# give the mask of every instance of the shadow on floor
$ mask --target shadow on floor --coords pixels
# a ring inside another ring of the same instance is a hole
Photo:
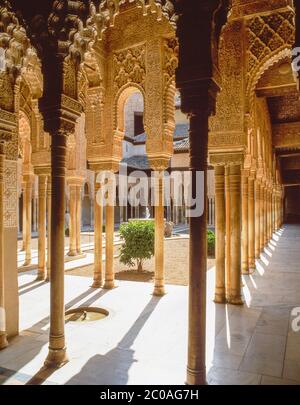
[[[47,316],[32,326],[28,331],[24,331],[27,335],[21,335],[10,339],[8,347],[0,352],[0,384],[4,384],[7,380],[13,380],[17,383],[33,385],[38,385],[44,383],[51,375],[55,370],[53,369],[42,367],[36,375],[32,377],[18,372],[21,368],[34,359],[38,355],[45,344],[45,340],[37,340],[37,337],[45,336],[48,332],[48,328],[44,329],[51,319]],[[92,293],[98,291],[93,288],[90,288],[70,301],[65,306],[66,310],[71,308],[83,299],[87,297]],[[83,306],[89,306],[110,290],[101,290],[81,304]],[[7,363],[7,361],[16,363],[16,367],[10,367],[10,369],[1,366]],[[24,293],[40,286],[43,282],[25,290]],[[34,329],[34,333],[30,331]]]
[[[36,289],[37,288],[41,287],[46,282],[42,281],[35,281],[34,284],[36,284],[30,287],[25,289],[21,289],[21,291],[19,291],[19,296],[20,296],[27,293],[32,291]]]
[[[66,384],[69,385],[83,385],[87,384],[91,385],[95,385],[99,384],[104,385],[125,385],[128,381],[128,373],[132,365],[135,361],[134,356],[134,350],[131,348],[135,340],[160,301],[160,297],[152,297],[150,301],[135,322],[115,348],[104,355],[95,355],[86,363],[79,373],[70,379]]]

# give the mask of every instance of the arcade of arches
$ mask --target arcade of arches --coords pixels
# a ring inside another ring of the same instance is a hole
[[[44,362],[47,367],[60,367],[67,362],[68,343],[65,338],[64,264],[65,260],[65,224],[67,211],[69,234],[68,256],[81,256],[81,222],[94,227],[94,289],[112,290],[115,286],[114,263],[114,224],[128,218],[122,213],[116,222],[114,206],[100,206],[95,198],[102,185],[94,180],[103,170],[118,173],[126,144],[132,149],[144,148],[142,154],[147,155],[147,170],[158,173],[158,204],[153,211],[155,226],[155,272],[153,294],[158,297],[165,294],[164,271],[164,240],[163,171],[172,168],[189,168],[194,179],[198,170],[204,172],[206,201],[208,172],[214,170],[214,224],[216,233],[215,304],[243,305],[242,276],[254,273],[262,251],[284,223],[300,222],[299,198],[300,188],[300,117],[299,80],[292,68],[292,50],[300,41],[298,29],[299,2],[290,0],[259,1],[255,0],[122,0],[34,1],[0,0],[0,7],[0,291],[0,348],[6,350],[13,346],[9,339],[19,333],[17,246],[18,231],[21,235],[26,267],[32,262],[31,240],[33,231],[38,237],[38,281],[50,281],[50,330],[48,355]],[[203,384],[207,381],[205,364],[207,243],[206,238],[208,204],[203,215],[186,220],[189,224],[189,283],[187,384]],[[127,138],[125,105],[138,91],[144,102],[135,111],[143,114],[144,140],[140,142]],[[174,101],[179,91],[181,115],[187,122],[177,124],[178,104]],[[177,125],[186,126],[186,135],[175,139]],[[105,216],[105,248],[103,253],[103,220]]]

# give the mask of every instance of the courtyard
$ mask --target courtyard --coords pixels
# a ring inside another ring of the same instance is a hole
[[[200,392],[205,385],[300,385],[300,276],[299,271],[300,247],[300,0],[46,0],[40,1],[0,0],[0,385],[102,386],[119,385],[186,385]],[[248,397],[244,388],[242,402]]]
[[[82,276],[65,274],[66,310],[81,307],[100,307],[109,311],[108,317],[99,321],[83,322],[66,322],[66,334],[68,341],[69,363],[57,370],[44,369],[43,364],[48,348],[49,320],[49,283],[36,281],[36,270],[19,273],[20,323],[20,336],[12,339],[8,348],[0,353],[0,380],[2,384],[72,384],[117,385],[121,384],[166,385],[182,385],[185,380],[186,344],[187,336],[187,288],[174,277],[174,283],[167,282],[167,294],[162,297],[152,296],[152,283],[119,280],[117,289],[109,290],[99,290],[91,288],[91,275],[88,266],[73,270]],[[292,330],[292,310],[299,305],[300,283],[299,261],[300,253],[297,244],[300,240],[300,226],[288,225],[276,232],[257,264],[257,271],[251,275],[243,277],[244,306],[238,306],[214,304],[215,269],[211,266],[207,273],[207,376],[209,384],[257,385],[300,384],[300,334]],[[182,243],[173,250],[178,256],[174,261],[187,254],[188,244]],[[179,271],[167,264],[167,278],[168,272]],[[187,266],[181,266],[182,272],[187,272]]]

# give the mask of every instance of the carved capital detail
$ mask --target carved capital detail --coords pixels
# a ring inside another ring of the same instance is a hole
[[[209,159],[211,165],[216,166],[224,165],[228,166],[235,165],[243,165],[244,161],[244,154],[242,153],[222,153],[218,154],[210,154]]]

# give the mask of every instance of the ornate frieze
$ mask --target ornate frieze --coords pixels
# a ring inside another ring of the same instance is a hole
[[[140,8],[144,16],[151,14],[156,14],[157,20],[161,20],[164,17],[168,19],[170,23],[175,27],[177,18],[172,2],[168,0],[125,0],[113,1],[103,0],[98,7],[92,3],[90,7],[90,17],[88,21],[88,25],[96,28],[98,36],[98,39],[102,39],[104,33],[109,27],[113,27],[115,23],[115,19],[119,14],[132,8]]]
[[[262,13],[270,11],[270,6],[274,10],[284,8],[292,5],[292,0],[232,0],[231,18],[239,18],[244,16]]]
[[[244,161],[244,154],[240,152],[234,153],[235,152],[231,153],[210,153],[209,156],[209,162],[212,166],[227,165],[243,165]]]
[[[132,83],[138,85],[143,88],[145,88],[146,70],[145,59],[145,55],[146,49],[145,45],[140,45],[128,49],[119,51],[114,53],[113,60],[114,89],[115,95],[122,88],[128,84]]]
[[[223,148],[234,147],[240,145],[245,145],[246,143],[246,137],[244,132],[237,132],[231,131],[233,132],[229,132],[211,133],[209,135],[209,148]]]

